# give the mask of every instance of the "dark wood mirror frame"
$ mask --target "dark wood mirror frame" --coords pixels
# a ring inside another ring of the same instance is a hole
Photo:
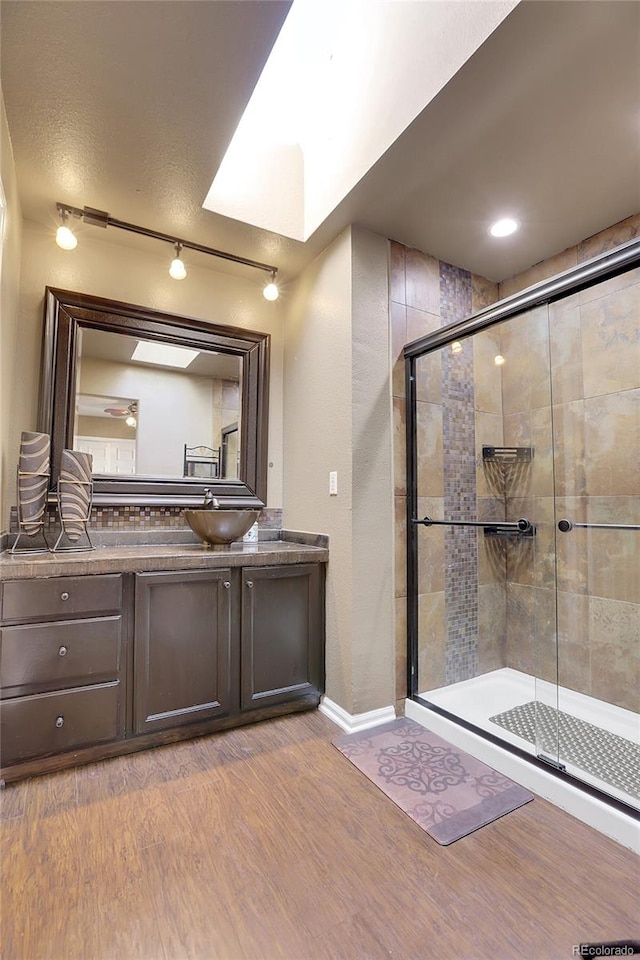
[[[168,478],[95,475],[93,504],[172,505],[196,505],[202,502],[206,485],[211,487],[222,506],[260,508],[266,505],[267,473],[268,392],[270,335],[235,327],[218,325],[84,294],[47,287],[45,297],[44,332],[38,430],[51,436],[51,482],[50,499],[54,499],[62,450],[73,445],[78,332],[82,326],[201,350],[214,350],[238,356],[242,361],[240,480],[208,480],[200,478]]]

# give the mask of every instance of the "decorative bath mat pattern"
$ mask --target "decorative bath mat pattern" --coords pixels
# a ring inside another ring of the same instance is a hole
[[[363,773],[438,843],[447,845],[508,813],[533,799],[533,795],[480,761],[461,751],[410,719],[401,718],[362,732],[341,736],[333,740],[333,744]]]
[[[489,718],[495,723],[532,744],[536,744],[536,723],[539,723],[538,749],[554,757],[558,752],[560,761],[570,763],[610,785],[640,799],[640,745],[541,702],[531,701]]]

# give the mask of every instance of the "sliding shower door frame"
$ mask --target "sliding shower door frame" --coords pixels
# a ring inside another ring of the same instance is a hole
[[[639,820],[640,816],[637,809],[533,755],[474,724],[419,696],[418,657],[418,537],[419,525],[413,522],[417,517],[418,501],[418,470],[416,384],[416,363],[419,358],[540,306],[550,304],[626,272],[640,264],[640,237],[496,303],[460,321],[456,321],[404,346],[406,405],[406,507],[407,631],[407,696],[424,707],[560,779],[569,780],[584,792]]]

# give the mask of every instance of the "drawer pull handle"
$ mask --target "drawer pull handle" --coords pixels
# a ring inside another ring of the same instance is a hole
[[[223,581],[223,587],[226,589],[230,589],[231,584],[230,581]]]
[[[252,588],[254,584],[252,580],[245,581],[248,588]]]
[[[63,601],[67,601],[69,598],[69,593],[65,591],[61,593],[60,598]]]
[[[64,718],[63,716],[59,716],[56,718],[55,725],[58,729],[59,728],[63,727],[64,723]]]
[[[60,657],[64,657],[67,653],[67,649],[64,645],[60,647],[58,652]]]

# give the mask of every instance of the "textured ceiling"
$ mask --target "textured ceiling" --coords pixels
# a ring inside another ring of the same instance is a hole
[[[200,209],[205,195],[288,10],[289,3],[278,0],[147,0],[3,1],[0,6],[1,76],[24,217],[53,227],[56,201],[100,208],[121,219],[279,266],[285,277],[294,275],[351,221],[498,281],[640,210],[640,3],[612,0],[522,2],[360,182],[305,245]],[[524,224],[517,237],[499,242],[487,238],[487,221],[511,210]],[[114,230],[116,242],[138,242]]]

